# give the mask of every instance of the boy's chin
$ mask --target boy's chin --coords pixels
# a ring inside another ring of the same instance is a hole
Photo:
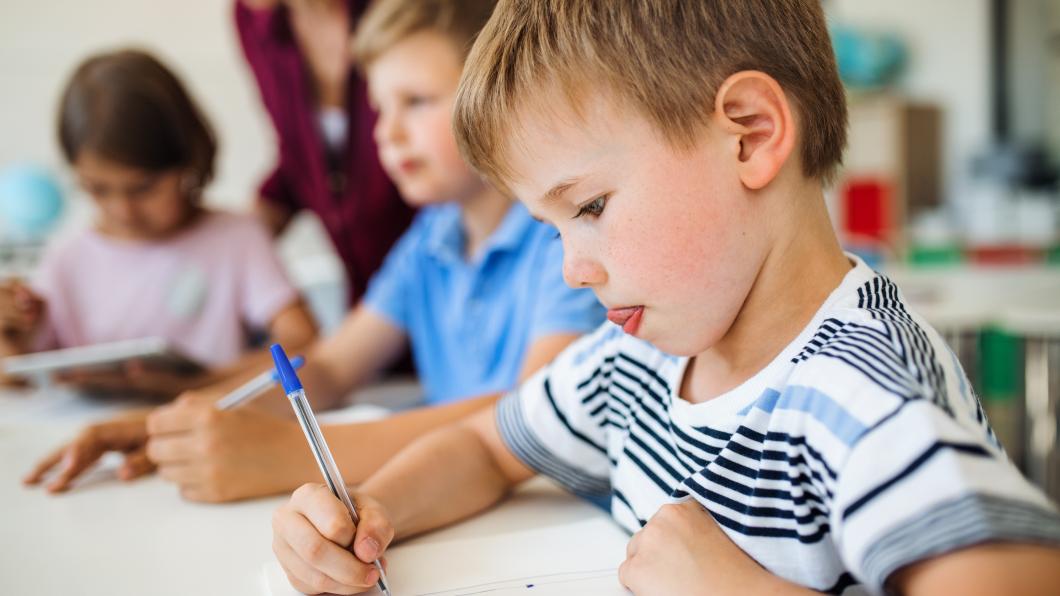
[[[441,203],[451,202],[454,198],[445,196],[444,193],[437,192],[420,188],[410,188],[399,185],[398,189],[404,201],[411,207],[418,208]]]
[[[678,357],[695,357],[709,348],[703,337],[692,334],[689,328],[685,327],[680,329],[658,329],[644,328],[636,335],[641,339],[651,344],[658,349],[670,355]]]

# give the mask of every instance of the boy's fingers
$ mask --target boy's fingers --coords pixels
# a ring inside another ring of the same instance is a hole
[[[640,542],[642,536],[642,532],[638,531],[631,537],[627,544],[626,555],[627,559],[631,558],[636,555],[637,551],[639,550]]]
[[[153,436],[147,443],[146,452],[149,459],[159,465],[179,463],[186,463],[202,457],[206,453],[202,440],[197,438],[195,434],[187,433],[180,435],[171,435]]]
[[[62,458],[67,449],[65,446],[53,452],[49,455],[38,462],[31,472],[30,472],[23,478],[23,482],[28,485],[34,485],[39,483],[45,474],[57,464]]]
[[[145,449],[141,448],[126,455],[125,459],[118,472],[119,476],[122,480],[131,480],[149,473],[155,468],[154,463],[147,457]]]
[[[356,532],[356,528],[349,513],[344,505],[331,492],[324,484],[306,484],[296,490],[292,497],[290,505],[313,525],[320,534],[333,543],[346,547],[352,543]]]
[[[285,521],[282,536],[300,559],[317,570],[345,586],[367,587],[375,583],[368,578],[379,575],[371,565],[359,561],[350,551],[327,539],[303,515],[287,515]]]
[[[183,487],[191,487],[203,484],[202,471],[200,466],[196,466],[184,464],[164,464],[159,466],[159,476],[168,481]]]
[[[152,435],[186,432],[211,423],[216,415],[216,410],[207,404],[185,403],[180,403],[159,408],[149,415],[147,422],[148,433]]]
[[[369,563],[379,558],[391,542],[394,533],[391,525],[383,512],[373,505],[359,506],[357,508],[360,521],[357,526],[356,537],[354,544],[354,552],[361,561]]]
[[[305,562],[282,537],[275,537],[273,545],[274,552],[280,562],[289,581],[294,588],[306,594],[328,593],[339,594],[353,594],[359,592],[359,588],[344,585]]]
[[[49,492],[62,492],[68,489],[72,481],[97,460],[101,454],[100,450],[89,448],[85,448],[79,445],[74,445],[68,449],[62,458],[60,470],[55,480],[46,487]]]

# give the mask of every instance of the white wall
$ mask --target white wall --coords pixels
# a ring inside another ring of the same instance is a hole
[[[57,165],[61,163],[55,146],[53,124],[55,104],[64,79],[79,60],[92,51],[134,43],[156,52],[183,77],[216,127],[222,142],[218,178],[211,190],[211,201],[228,206],[246,206],[257,181],[273,159],[272,137],[249,72],[245,69],[235,37],[229,0],[194,0],[187,2],[157,2],[141,0],[0,0],[0,166],[15,160],[35,160]],[[830,16],[851,25],[900,31],[908,43],[913,60],[900,85],[914,98],[936,101],[946,109],[944,153],[947,189],[952,193],[962,185],[971,156],[984,148],[989,139],[988,9],[986,0],[825,0]]]
[[[951,198],[966,187],[972,156],[984,150],[990,140],[989,6],[987,0],[889,0],[882,2],[871,0],[826,0],[830,19],[851,26],[898,33],[906,42],[910,55],[908,67],[899,83],[901,90],[915,99],[934,101],[945,110],[943,152],[945,193]]]
[[[125,0],[0,0],[0,167],[14,161],[33,161],[61,168],[62,161],[56,145],[54,124],[56,105],[65,80],[82,58],[95,51],[133,45],[152,51],[179,74],[210,119],[222,141],[217,178],[209,193],[211,202],[237,208],[248,206],[257,182],[273,159],[273,137],[249,70],[245,68],[234,27],[231,4],[224,0],[193,0],[185,2]]]
[[[215,181],[207,191],[207,200],[214,205],[233,210],[244,210],[250,207],[259,181],[275,160],[275,137],[238,43],[231,0],[154,1],[150,0],[0,0],[0,168],[13,162],[29,161],[49,166],[62,175],[70,198],[65,222],[59,233],[83,225],[92,212],[87,201],[74,190],[55,140],[55,114],[61,88],[78,63],[93,52],[133,45],[153,52],[179,75],[211,122],[221,142]],[[305,291],[323,328],[332,329],[345,311],[344,271],[318,219],[306,215],[296,220],[278,247],[292,280]]]

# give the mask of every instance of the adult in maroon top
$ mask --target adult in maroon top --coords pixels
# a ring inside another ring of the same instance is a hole
[[[240,42],[276,131],[279,148],[278,164],[259,189],[258,211],[277,235],[298,211],[306,209],[318,214],[348,272],[351,305],[360,299],[370,277],[381,264],[387,251],[411,221],[411,209],[404,204],[380,165],[372,133],[375,116],[368,103],[365,84],[351,64],[348,49],[349,34],[367,3],[363,0],[287,0],[242,0],[235,2],[235,16]]]

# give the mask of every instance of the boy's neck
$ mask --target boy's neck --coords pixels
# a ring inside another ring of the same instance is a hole
[[[681,396],[694,403],[709,400],[738,386],[762,370],[799,335],[832,292],[851,269],[851,265],[838,243],[819,188],[784,198],[787,209],[772,220],[786,222],[781,230],[775,230],[774,240],[738,315],[725,335],[708,350],[696,356],[690,364],[682,383]]]
[[[481,188],[471,193],[467,197],[460,201],[462,223],[465,237],[464,254],[466,259],[471,260],[476,257],[492,234],[500,225],[512,205],[510,200],[490,186],[484,184]]]

